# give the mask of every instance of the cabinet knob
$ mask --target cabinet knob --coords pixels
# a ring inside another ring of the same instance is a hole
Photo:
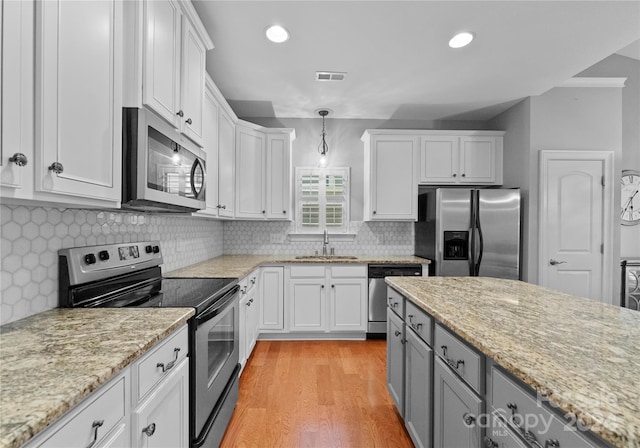
[[[322,286],[321,284],[321,288],[324,289],[325,287],[324,283]]]
[[[545,442],[545,448],[553,447],[554,448],[560,447],[560,444],[558,440],[556,439],[547,439]]]
[[[267,212],[264,210],[262,210],[262,214],[265,214]]]
[[[11,162],[15,164],[20,167],[27,165],[28,161],[27,157],[24,154],[20,153],[15,153],[13,156],[8,159],[10,163]]]
[[[285,214],[287,213],[286,210],[283,210],[282,213]]]
[[[48,170],[53,172],[57,174],[61,174],[64,170],[64,168],[62,164],[58,162],[53,162],[48,168]]]
[[[466,177],[466,174],[464,173],[460,176],[465,177]]]
[[[226,210],[226,205],[222,205],[222,207],[221,208]]]
[[[155,423],[152,423],[146,427],[142,429],[142,432],[149,437],[150,437],[155,433],[156,427]]]
[[[464,413],[462,417],[463,419],[464,424],[468,427],[472,427],[475,421],[476,421],[476,417],[469,413]]]
[[[185,122],[190,125],[193,123],[191,118],[188,118]]]
[[[373,211],[372,214],[374,215],[378,212],[375,211]]]
[[[394,334],[396,335],[394,336],[398,336],[402,333],[400,331],[396,330],[395,330]]]
[[[457,177],[457,175],[455,172],[452,177],[455,177],[453,178]]]
[[[94,420],[92,424],[93,434],[93,438],[92,442],[85,448],[90,448],[94,446],[97,440],[98,436],[98,428],[102,426],[104,424],[104,420]]]
[[[498,448],[499,446],[499,444],[491,439],[490,437],[486,436],[485,436],[484,440],[484,444],[486,448]]]
[[[184,116],[184,114],[182,110],[179,110],[176,114],[177,116],[182,117]]]

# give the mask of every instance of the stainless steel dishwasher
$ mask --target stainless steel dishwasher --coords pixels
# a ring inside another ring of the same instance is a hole
[[[368,331],[367,337],[376,338],[386,334],[386,325],[387,319],[386,315],[387,297],[387,286],[384,280],[385,277],[396,276],[422,276],[422,265],[418,264],[389,265],[379,264],[371,264],[368,266],[369,296]]]

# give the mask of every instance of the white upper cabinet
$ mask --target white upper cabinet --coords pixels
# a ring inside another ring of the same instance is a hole
[[[216,206],[220,217],[234,218],[236,168],[235,161],[235,123],[231,117],[224,109],[220,108],[218,117],[218,203]]]
[[[420,154],[420,184],[435,185],[460,184],[469,185],[502,185],[503,138],[504,132],[497,131],[425,131],[421,133]]]
[[[122,85],[122,32],[123,14],[121,1],[107,0],[84,2],[53,0],[36,3],[35,173],[35,190],[44,194],[37,195],[39,199],[61,201],[59,194],[106,201],[118,205],[121,197]],[[79,204],[89,204],[85,200]]]
[[[266,218],[270,220],[291,220],[292,198],[291,184],[292,180],[291,147],[292,138],[294,137],[291,131],[284,133],[267,132],[266,150]]]
[[[419,137],[408,134],[397,134],[392,131],[384,131],[366,130],[362,138],[365,149],[365,172],[364,219],[368,221],[413,221],[417,220],[417,207],[418,185],[417,177],[419,145]]]
[[[209,78],[207,82],[203,114],[203,136],[204,148],[206,155],[206,208],[195,213],[196,216],[209,216],[218,217],[218,212],[219,197],[218,190],[218,162],[219,156],[218,143],[219,131],[218,127],[219,113],[219,106],[212,90],[213,86]]]
[[[203,129],[206,51],[213,49],[213,45],[191,2],[171,0],[146,0],[138,2],[125,2],[126,14],[126,51],[125,78],[128,83],[125,87],[125,105],[132,107],[148,106],[186,136],[200,146],[204,145]]]
[[[265,134],[240,123],[236,128],[236,218],[247,218],[252,219],[263,218],[266,214],[265,201],[266,203],[264,184],[265,186]]]

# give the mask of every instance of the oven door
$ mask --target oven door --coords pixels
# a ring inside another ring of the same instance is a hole
[[[234,370],[239,361],[239,306],[238,295],[239,285],[235,287],[196,317],[194,321],[195,330],[194,339],[195,349],[192,353],[192,366],[194,370],[192,392],[194,430],[193,439],[201,439],[206,438],[207,434],[202,434],[204,427],[209,429],[213,426],[210,421],[214,408],[225,391],[227,385],[234,375]]]

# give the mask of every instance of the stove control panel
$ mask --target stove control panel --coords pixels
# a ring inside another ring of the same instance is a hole
[[[92,281],[99,280],[121,274],[162,264],[162,253],[158,241],[147,242],[124,243],[63,249],[58,251],[61,271],[66,271],[71,285],[76,285]]]

